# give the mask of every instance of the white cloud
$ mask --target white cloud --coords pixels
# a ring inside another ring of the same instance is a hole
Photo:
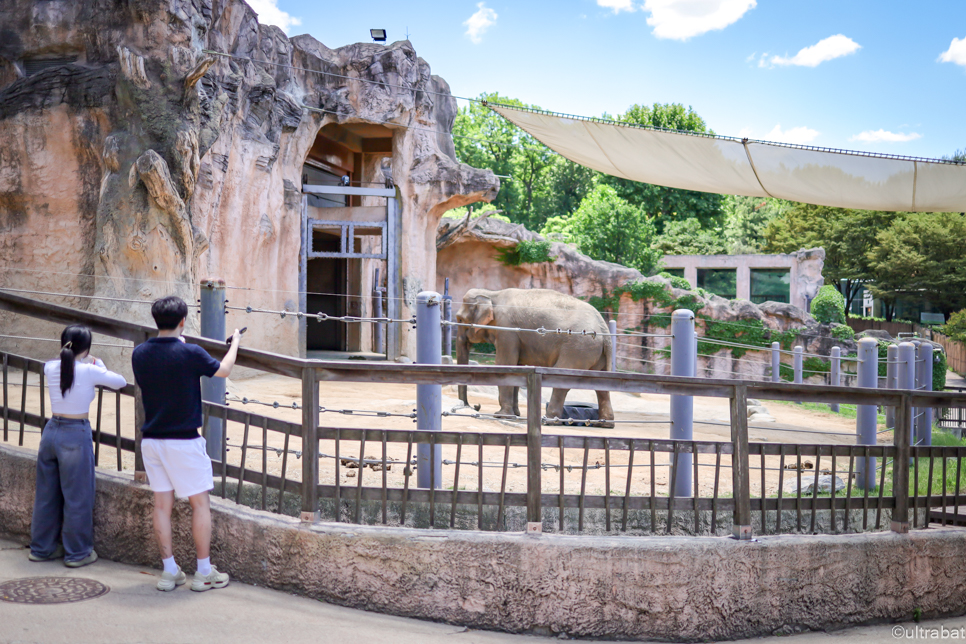
[[[739,131],[738,136],[742,138],[752,138],[752,131],[750,127],[744,127]]]
[[[959,65],[966,66],[966,38],[960,39],[954,37],[948,49],[940,55],[938,61],[943,62],[951,62]]]
[[[646,23],[653,28],[653,34],[659,38],[678,40],[684,40],[710,31],[723,29],[737,21],[749,10],[756,6],[756,0],[645,0],[643,9],[651,14]],[[617,0],[607,0],[613,3]]]
[[[807,144],[814,140],[819,134],[819,132],[804,126],[791,128],[784,131],[781,128],[780,124],[777,124],[769,133],[765,135],[764,140],[778,142],[793,144]]]
[[[610,9],[616,14],[622,11],[626,11],[631,12],[636,11],[632,0],[597,0],[597,5],[603,8]]]
[[[463,23],[467,28],[466,34],[474,44],[478,44],[482,42],[483,35],[491,26],[495,25],[498,16],[494,10],[485,6],[484,1],[477,4],[478,10]]]
[[[792,65],[810,67],[815,67],[821,63],[853,53],[862,47],[855,42],[841,33],[824,39],[813,45],[802,49],[792,58],[775,56],[770,61],[772,65]]]
[[[850,137],[849,141],[856,141],[868,143],[877,142],[886,142],[890,143],[901,142],[907,142],[921,138],[920,133],[896,133],[880,129],[876,131],[869,130]]]
[[[245,0],[248,4],[255,12],[258,16],[260,24],[278,26],[288,35],[290,27],[300,25],[302,21],[300,17],[294,17],[282,10],[277,6],[278,0]]]

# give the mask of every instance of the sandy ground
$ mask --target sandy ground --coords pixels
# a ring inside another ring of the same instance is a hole
[[[247,441],[246,469],[278,475],[285,469],[286,477],[301,480],[301,442],[299,436],[290,436],[286,458],[284,435],[261,429],[258,417],[265,416],[301,423],[301,411],[290,407],[301,399],[301,381],[281,376],[262,375],[229,382],[230,406],[253,413]],[[321,383],[322,428],[416,429],[415,421],[409,417],[415,410],[416,386],[399,384],[379,385],[347,383]],[[816,444],[854,444],[855,420],[828,412],[808,410],[795,405],[770,402],[764,404],[777,422],[750,426],[750,441]],[[668,438],[670,396],[614,393],[612,397],[618,423],[614,429],[544,426],[544,435]],[[587,480],[582,477],[584,449],[564,449],[563,488],[568,493],[604,494],[609,480],[610,494],[622,496],[627,492],[628,451],[609,450],[610,474],[607,470],[608,454],[603,450],[587,450]],[[507,459],[506,492],[526,491],[526,449],[486,446],[483,451],[483,491],[500,491],[504,464]],[[730,442],[728,399],[694,398],[694,439]],[[477,446],[466,446],[460,454],[459,482],[455,481],[457,446],[443,446],[443,488],[477,490],[480,485],[479,454]],[[501,434],[526,434],[525,423],[451,415],[443,419],[443,431]],[[730,456],[722,456],[722,468],[715,470],[715,455],[702,455],[699,460],[700,496],[712,496],[717,470],[719,495],[731,495]],[[630,495],[651,495],[650,452],[635,452]],[[560,449],[544,448],[543,493],[559,493],[561,485]],[[404,487],[402,464],[390,465],[385,473],[378,464],[361,472],[364,486],[381,486],[383,476],[390,487]],[[335,440],[320,440],[320,483],[335,483]],[[499,409],[496,388],[470,387],[470,403],[482,405],[481,413],[495,414]],[[244,424],[231,422],[228,428],[228,463],[241,463]],[[102,432],[116,432],[116,395],[105,391],[101,413]],[[655,456],[654,483],[656,495],[668,494],[668,455],[659,453]],[[779,481],[779,457],[767,457],[765,464],[765,494],[775,495]],[[121,435],[133,437],[133,399],[121,396]],[[20,372],[10,371],[7,396],[11,405],[19,407],[23,391]],[[443,410],[459,415],[473,412],[459,406],[455,386],[444,388]],[[40,412],[39,377],[31,373],[27,389],[27,409]],[[406,461],[407,443],[388,443],[385,456],[388,461]],[[111,447],[100,446],[99,466],[117,469],[117,454]],[[343,440],[339,446],[340,458],[359,458],[360,442]],[[339,479],[343,485],[358,486],[359,469],[342,466]],[[760,458],[752,459],[752,496],[761,495]],[[571,390],[567,401],[596,402],[594,391]],[[365,445],[365,459],[383,460],[382,443]],[[26,427],[22,445],[35,448],[39,441],[39,431]],[[20,423],[9,423],[4,440],[20,443]],[[835,473],[845,479],[850,468],[847,459],[838,459]],[[133,454],[121,453],[121,469],[133,469]],[[360,416],[359,410],[399,414],[391,417]],[[95,427],[98,405],[95,399],[90,420]],[[521,413],[526,415],[525,394],[521,392]],[[891,442],[891,434],[881,434],[880,441]],[[794,477],[794,471],[785,470],[784,480]],[[549,401],[550,389],[545,389],[542,400]],[[823,461],[820,465],[823,472],[832,465]],[[270,404],[242,403],[242,399]],[[795,457],[786,457],[787,467]],[[355,410],[346,415],[339,410]],[[44,404],[49,415],[49,400]]]

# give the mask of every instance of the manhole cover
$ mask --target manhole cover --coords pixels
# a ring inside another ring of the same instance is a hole
[[[110,588],[106,585],[95,580],[83,578],[42,577],[33,578],[17,579],[0,584],[0,600],[13,603],[32,604],[57,604],[82,601],[99,597],[109,592]]]

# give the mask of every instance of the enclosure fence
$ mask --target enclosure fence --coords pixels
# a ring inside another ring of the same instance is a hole
[[[758,430],[748,425],[747,398],[894,408],[896,428],[912,428],[916,409],[966,408],[966,394],[714,379],[524,367],[332,362],[305,360],[242,348],[236,364],[301,381],[300,422],[279,419],[227,404],[205,403],[203,432],[210,438],[212,421],[222,421],[215,462],[216,494],[250,506],[313,520],[425,527],[574,532],[729,534],[746,539],[755,533],[832,532],[888,529],[899,532],[958,517],[952,509],[966,502],[961,486],[966,448],[913,445],[909,431],[894,431],[891,443],[869,444],[778,443],[752,440]],[[526,388],[526,415],[518,418],[519,430],[493,433],[349,427],[319,422],[333,411],[320,405],[320,388],[330,381],[381,384],[506,386]],[[541,396],[542,387],[729,399],[729,440],[709,441],[567,434],[562,426],[545,427]],[[2,356],[3,441],[25,445],[36,439],[47,421],[42,361],[4,352]],[[98,391],[93,425],[97,462],[142,473],[138,431],[142,418],[138,390],[130,384],[117,393]],[[87,324],[95,333],[139,344],[155,334],[151,328],[0,292],[0,309],[52,322]],[[430,450],[429,464],[438,457],[443,467],[428,467],[429,484],[419,484],[417,473],[428,462],[415,457],[421,447]],[[224,343],[188,337],[217,357],[225,353]],[[683,471],[694,485],[682,490],[678,482]]]

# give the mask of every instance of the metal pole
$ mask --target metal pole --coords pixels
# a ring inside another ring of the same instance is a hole
[[[771,346],[771,371],[772,369],[771,378],[772,382],[780,382],[780,342],[773,342]]]
[[[878,344],[876,338],[861,338],[858,343],[858,370],[857,378],[859,387],[871,388],[875,389],[878,385]],[[856,423],[856,445],[875,445],[877,441],[877,405],[858,405]],[[876,485],[876,458],[857,458],[857,468],[856,481],[859,488],[864,489],[874,489]]]
[[[694,313],[689,310],[680,309],[673,312],[671,326],[671,375],[693,377],[695,368]],[[693,397],[685,395],[672,395],[670,405],[670,439],[675,440],[684,440],[689,441],[693,439]],[[688,452],[679,455],[674,481],[674,495],[681,497],[692,497],[692,454]]]
[[[925,391],[932,391],[933,359],[934,346],[927,342],[922,342],[919,347],[920,356],[917,371],[919,378],[918,389]],[[930,407],[919,408],[916,429],[916,435],[921,438],[921,444],[927,446],[931,445],[933,409]]]
[[[794,383],[799,384],[803,383],[803,346],[797,346],[793,348],[793,361]],[[796,403],[801,405],[801,402]]]
[[[200,290],[200,333],[202,337],[222,342],[226,341],[226,298],[225,300],[226,284],[224,279],[212,278],[203,281]],[[210,414],[206,442],[208,455],[212,460],[221,461],[222,455],[223,428],[221,419],[212,414]],[[201,388],[203,401],[224,405],[226,401],[226,378],[213,378],[201,377]]]
[[[452,322],[452,310],[453,300],[449,293],[449,278],[445,278],[444,284],[443,307],[443,319],[448,322]],[[451,357],[453,352],[452,333],[453,326],[446,325],[442,330],[442,351],[444,355]]]
[[[441,365],[441,297],[437,292],[419,292],[416,298],[417,364]],[[419,384],[417,388],[417,429],[421,431],[441,431],[442,407],[441,384]],[[436,445],[422,444],[417,445],[417,486],[421,488],[429,488],[432,481],[436,489],[442,489],[441,451]]]
[[[610,371],[615,372],[617,371],[617,324],[616,320],[610,320],[608,324],[610,336],[611,354]]]
[[[898,355],[897,388],[911,391],[915,391],[915,346],[910,342],[903,342],[898,345]],[[900,424],[897,416],[896,431],[900,431],[909,436],[909,445],[915,445],[916,439],[912,423],[904,427]],[[914,416],[914,410],[910,411],[910,421]]]
[[[830,385],[835,386],[841,386],[841,347],[832,347],[831,352],[830,381]],[[840,411],[839,403],[833,403],[829,405],[831,411],[837,413]]]
[[[897,389],[898,359],[898,347],[894,344],[887,347],[886,384],[886,389]],[[886,406],[886,429],[895,429],[895,415],[896,409],[892,406]]]
[[[373,303],[374,317],[379,318],[384,317],[383,306],[383,294],[386,289],[380,286],[380,270],[376,267],[373,291]],[[386,328],[382,322],[375,322],[373,330],[373,349],[374,353],[382,354],[386,353]]]

